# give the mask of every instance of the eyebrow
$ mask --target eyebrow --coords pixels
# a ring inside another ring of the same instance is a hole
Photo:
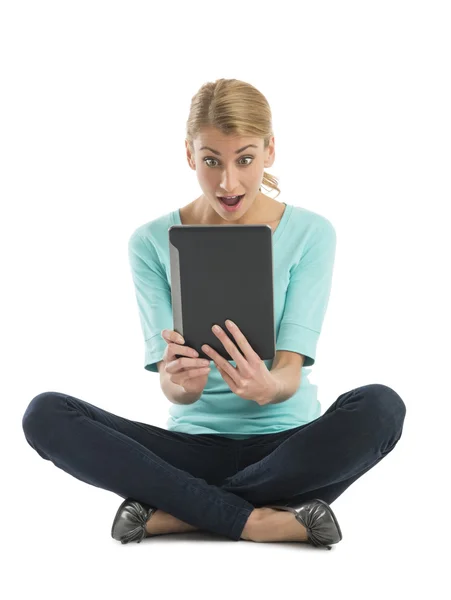
[[[246,146],[235,151],[236,155],[237,154],[241,152],[250,147],[258,148],[259,147],[254,144],[250,144]],[[206,149],[207,149],[219,156],[221,155],[221,153],[207,146],[202,146],[204,147],[200,148],[200,151]]]

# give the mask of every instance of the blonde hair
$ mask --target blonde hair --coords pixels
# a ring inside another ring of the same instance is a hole
[[[264,138],[264,150],[268,147],[270,140],[273,135],[271,109],[264,95],[250,84],[236,79],[219,79],[214,82],[207,82],[199,90],[192,99],[186,129],[186,138],[193,153],[194,149],[193,141],[199,134],[204,127],[213,127],[226,135],[249,136]],[[278,179],[264,170],[262,184],[273,190],[277,190],[279,195]]]

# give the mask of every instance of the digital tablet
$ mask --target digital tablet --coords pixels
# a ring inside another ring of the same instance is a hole
[[[275,355],[272,229],[269,225],[175,225],[168,228],[171,277],[171,293],[174,330],[183,336],[185,345],[195,349],[201,358],[212,359],[200,349],[206,343],[228,361],[235,361],[211,329],[214,324],[218,324],[240,352],[244,355],[225,323],[228,318],[236,323],[253,349],[262,360],[273,360]]]

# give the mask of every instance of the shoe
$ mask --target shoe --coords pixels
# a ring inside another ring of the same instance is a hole
[[[149,519],[157,509],[141,502],[128,498],[126,498],[119,507],[113,522],[111,532],[111,536],[123,544],[133,541],[141,542],[145,537],[152,537],[147,532],[145,526]]]
[[[330,507],[324,500],[317,499],[301,503],[288,503],[281,505],[265,505],[265,507],[270,508],[289,511],[295,514],[296,519],[306,528],[309,543],[317,547],[325,545],[329,551],[331,548],[330,544],[338,543],[342,538],[342,533],[335,515]]]

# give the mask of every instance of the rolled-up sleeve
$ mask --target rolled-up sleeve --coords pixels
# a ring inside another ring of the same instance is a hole
[[[336,247],[336,232],[331,222],[324,217],[314,230],[303,254],[297,264],[291,269],[284,310],[276,342],[276,350],[286,350],[299,353],[305,356],[304,367],[312,366],[315,362],[317,346],[328,304],[331,290]]]
[[[171,294],[170,286],[156,250],[150,239],[141,237],[138,233],[134,232],[129,239],[128,246],[128,254],[130,267],[134,285],[140,320],[144,341],[144,369],[153,372],[158,372],[157,364],[163,357],[167,344],[161,336],[162,329],[173,329],[173,320]]]

